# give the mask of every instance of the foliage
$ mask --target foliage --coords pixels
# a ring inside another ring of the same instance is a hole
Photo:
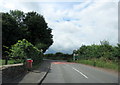
[[[45,53],[44,58],[56,60],[67,60],[71,61],[72,57],[72,54],[65,54],[61,52],[57,52],[54,54],[50,53],[52,54],[46,54]]]
[[[19,33],[19,38],[20,40],[24,38],[28,39],[27,38],[29,33],[27,30],[26,24],[25,26],[23,19],[24,20],[26,15],[25,14],[23,11],[17,10],[10,10],[10,13],[9,13],[16,21],[19,29],[20,29],[18,33]]]
[[[9,55],[11,57],[12,57],[17,60],[18,59],[22,60],[25,59],[25,61],[28,57],[29,58],[33,59],[34,63],[39,63],[42,59],[41,53],[42,54],[40,50],[39,50],[29,42],[25,39],[22,40],[18,40],[18,42],[16,44],[12,45],[11,49],[9,50],[11,51]]]
[[[8,60],[8,64],[15,64],[23,62],[23,60],[18,59],[17,61],[13,59],[9,59],[11,60]],[[3,58],[2,62],[2,65],[5,65],[5,60]]]
[[[39,57],[43,55],[39,52],[42,48],[43,52],[45,52],[47,48],[48,49],[51,44],[52,46],[53,41],[51,31],[52,33],[52,29],[48,27],[46,22],[43,16],[39,14],[36,12],[32,12],[24,13],[23,11],[17,10],[10,10],[10,12],[9,13],[0,13],[1,14],[2,14],[2,55],[5,60],[6,60],[6,65],[9,59],[8,55],[14,57],[14,59],[17,59],[16,63],[21,62],[22,62],[21,59],[24,58],[31,58],[36,62],[40,61],[43,58]],[[25,43],[22,41],[19,40],[26,39],[27,39],[26,43]],[[11,48],[11,51],[8,49]],[[15,42],[17,42],[18,40],[18,43]],[[1,23],[1,19],[0,21]],[[12,48],[11,46],[12,44]]]
[[[41,45],[45,47],[42,48],[43,50],[44,53],[48,48],[51,44],[52,45],[53,42],[52,37],[52,33],[51,35],[52,29],[48,28],[47,23],[45,21],[44,17],[41,15],[35,12],[30,12],[26,13],[26,18],[25,16],[24,22],[27,28],[28,33],[29,31],[29,36],[27,37],[32,44],[35,45],[39,43],[43,44]]]
[[[6,55],[6,52],[4,51],[8,51],[5,47],[4,49],[4,45],[6,47],[10,47],[10,45],[14,44],[16,41],[17,43],[17,41],[19,37],[18,38],[19,34],[18,36],[19,30],[19,29],[17,25],[17,22],[15,20],[10,14],[6,13],[2,13],[2,45],[3,51],[3,55]]]
[[[99,45],[94,45],[96,44],[85,46],[87,45],[82,45],[76,52],[76,54],[78,54],[79,59],[87,59],[100,58],[104,58],[104,60],[110,60],[117,61],[117,60],[120,55],[120,50],[119,52],[120,47],[118,43],[118,46],[113,46],[109,45],[109,42],[107,41],[101,41],[101,44]]]
[[[18,26],[22,26],[23,22],[23,20],[25,17],[25,15],[23,11],[17,10],[12,11],[14,10],[10,10],[10,14],[16,21],[18,25]]]
[[[26,39],[30,42],[37,47],[38,47],[39,51],[41,49],[43,49],[43,53],[44,52],[48,49],[51,44],[52,46],[53,41],[51,31],[52,33],[52,29],[48,27],[46,22],[43,16],[39,14],[36,12],[32,12],[24,13],[23,11],[17,10],[10,10],[10,13],[2,13],[2,41],[3,46],[12,47],[10,46],[14,44],[19,40]],[[3,50],[3,55],[6,56],[8,55],[4,53],[6,52],[4,51],[9,51],[3,47],[2,46]]]

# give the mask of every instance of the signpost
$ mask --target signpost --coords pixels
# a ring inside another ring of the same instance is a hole
[[[73,61],[75,61],[75,54],[73,54]]]
[[[75,50],[73,50],[73,61],[75,61],[78,56],[77,52],[76,54],[77,49]]]

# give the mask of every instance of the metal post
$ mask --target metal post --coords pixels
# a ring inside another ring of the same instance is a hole
[[[73,51],[73,61],[75,61],[75,58],[77,49]]]
[[[75,54],[73,54],[73,61],[75,61]]]

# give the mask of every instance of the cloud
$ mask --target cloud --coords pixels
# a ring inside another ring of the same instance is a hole
[[[68,53],[72,53],[73,50],[78,48],[83,44],[87,45],[94,44],[100,44],[99,42],[102,40],[108,40],[112,45],[116,45],[118,42],[118,9],[118,0],[109,0],[111,1],[105,0],[104,1],[98,0],[90,0],[84,1],[80,0],[80,1],[71,2],[71,0],[68,2],[58,2],[55,0],[53,0],[57,2],[49,2],[51,3],[45,2],[18,2],[11,2],[8,0],[8,2],[4,1],[3,0],[3,4],[0,4],[2,11],[6,11],[17,9],[21,10],[25,12],[32,11],[36,11],[44,16],[46,21],[47,22],[49,27],[53,29],[52,31],[54,43],[53,44],[46,53],[55,52],[59,51],[60,52]]]
[[[53,7],[54,11],[50,12],[50,13],[54,12],[53,17],[52,14],[50,16],[55,18],[55,19],[59,21],[59,22],[52,21],[52,19],[48,19],[48,21],[50,25],[53,29],[53,33],[54,37],[53,38],[54,42],[50,49],[55,49],[55,50],[64,52],[64,50],[73,49],[75,49],[79,47],[83,44],[89,45],[90,44],[100,44],[99,42],[102,40],[108,40],[112,45],[116,45],[114,44],[118,43],[118,32],[117,21],[118,23],[117,15],[118,17],[117,8],[118,10],[117,2],[89,2],[85,3],[86,2],[75,5],[77,4],[75,4],[72,6],[74,7],[66,10],[61,10],[61,12],[58,8],[56,11]],[[62,20],[60,19],[64,17],[70,18],[69,19],[69,21]],[[83,6],[87,4],[89,3],[89,6],[87,7]],[[80,11],[78,10],[82,8],[82,11]],[[49,17],[49,15],[47,16],[46,14],[46,17]],[[59,12],[59,13],[56,12],[60,11]]]

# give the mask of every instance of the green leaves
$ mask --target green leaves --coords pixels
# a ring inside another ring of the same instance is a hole
[[[26,25],[28,29],[26,30],[29,31],[29,40],[32,44],[37,46],[37,47],[41,49],[39,46],[41,43],[43,51],[44,52],[48,49],[50,45],[52,45],[53,42],[52,37],[52,33],[51,35],[52,30],[49,28],[48,27],[46,22],[45,21],[44,17],[41,15],[35,12],[30,12],[26,13],[26,18],[25,16],[24,22]]]
[[[2,21],[2,45],[3,45],[2,50],[2,55],[7,59],[9,53],[9,56],[20,59],[27,58],[32,58],[36,63],[42,60],[42,54],[40,50],[41,50],[42,48],[44,53],[49,47],[53,43],[52,34],[51,35],[52,29],[50,28],[48,28],[47,24],[43,16],[39,14],[36,12],[32,12],[24,13],[23,11],[17,10],[10,10],[10,12],[8,13],[0,13],[0,17],[2,14],[2,20],[1,19],[0,22]],[[3,46],[7,46],[9,48],[7,48]],[[10,46],[11,48],[9,51]]]
[[[92,44],[94,45],[89,45],[87,46],[83,45],[77,50],[77,54],[78,54],[80,59],[88,59],[99,58],[103,58],[109,60],[115,60],[116,61],[118,56],[119,56],[120,51],[119,50],[120,46],[119,48],[119,43],[118,46],[113,46],[109,45],[109,42],[107,41],[101,41],[101,45],[96,45]]]
[[[8,46],[8,47],[13,44],[18,40],[18,34],[19,30],[17,24],[17,22],[15,20],[10,14],[6,13],[2,13],[2,43],[4,46]],[[4,50],[3,49],[3,51],[4,51]]]
[[[43,49],[43,53],[44,52],[48,49],[51,44],[52,46],[53,41],[51,31],[52,33],[52,29],[50,28],[48,28],[47,24],[43,16],[39,14],[36,12],[32,12],[24,13],[23,11],[17,10],[10,10],[10,13],[1,13],[2,17],[2,44],[5,46],[9,47],[14,44],[18,41],[19,42],[21,42],[17,40],[19,40],[26,39],[34,45],[36,45],[40,51],[40,49]],[[6,49],[3,49],[3,52],[5,53]],[[40,43],[41,43],[41,46],[37,45]],[[4,54],[2,54],[6,56],[8,54]],[[30,45],[26,42],[28,41],[25,41],[28,45]],[[18,43],[17,45],[19,45]]]
[[[10,48],[11,53],[8,55],[12,57],[17,57],[17,58],[22,60],[23,59],[32,58],[34,62],[35,63],[39,63],[42,59],[41,53],[42,54],[40,51],[41,50],[37,50],[39,49],[34,46],[29,42],[25,39],[22,40],[18,40],[18,42],[16,44],[12,45],[11,50]]]

